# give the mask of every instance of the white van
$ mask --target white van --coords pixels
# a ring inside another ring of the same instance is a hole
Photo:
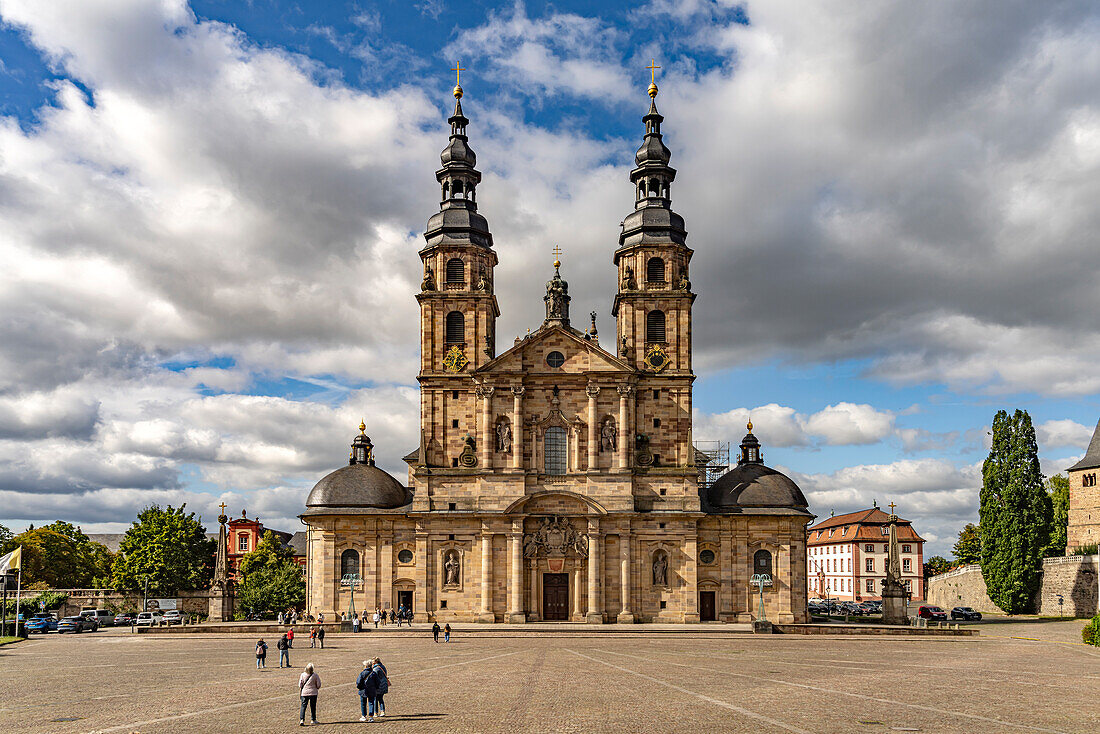
[[[109,610],[103,609],[96,609],[92,610],[85,610],[80,613],[80,616],[95,620],[97,627],[114,626],[114,616]]]

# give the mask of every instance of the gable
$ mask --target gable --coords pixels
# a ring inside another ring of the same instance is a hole
[[[593,339],[585,339],[571,330],[558,326],[550,326],[530,334],[506,352],[482,366],[474,373],[481,375],[498,373],[522,373],[533,376],[540,375],[581,374],[596,372],[633,374],[635,370],[629,365],[605,350]],[[551,367],[546,358],[553,352],[559,352],[565,360],[560,367]]]

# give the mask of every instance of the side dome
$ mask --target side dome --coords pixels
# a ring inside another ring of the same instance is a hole
[[[806,498],[795,482],[779,471],[758,463],[739,465],[719,478],[708,490],[707,501],[715,510],[730,510],[744,508],[761,508],[768,507],[806,509],[808,505]]]
[[[408,491],[398,480],[381,469],[371,464],[356,463],[339,469],[328,474],[317,483],[309,493],[306,503],[306,507],[349,507],[391,509],[408,504]]]

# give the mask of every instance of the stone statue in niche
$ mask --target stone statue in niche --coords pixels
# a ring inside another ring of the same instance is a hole
[[[443,566],[444,572],[444,585],[458,585],[460,577],[460,564],[458,552],[454,550],[449,550],[445,555]]]
[[[424,277],[422,281],[422,291],[430,291],[435,289],[434,282],[434,272],[430,265],[426,265]]]
[[[465,468],[474,468],[477,464],[476,443],[472,436],[466,435],[463,440],[464,445],[459,457],[459,465]]]
[[[510,422],[506,420],[501,420],[497,425],[496,433],[497,445],[496,450],[501,453],[510,453],[512,446],[512,431]]]
[[[605,419],[600,430],[600,441],[601,451],[607,452],[614,451],[617,447],[617,428],[613,419],[609,417]]]
[[[636,290],[637,285],[632,267],[626,266],[624,275],[621,286],[621,290]]]
[[[659,552],[655,554],[653,562],[653,586],[668,586],[668,556],[663,552]]]

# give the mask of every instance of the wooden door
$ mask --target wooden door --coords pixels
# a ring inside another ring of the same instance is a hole
[[[714,591],[700,591],[700,620],[705,622],[710,621],[716,621],[715,600],[716,595]]]
[[[569,575],[565,573],[544,573],[543,578],[543,619],[549,621],[567,621],[569,608]]]

